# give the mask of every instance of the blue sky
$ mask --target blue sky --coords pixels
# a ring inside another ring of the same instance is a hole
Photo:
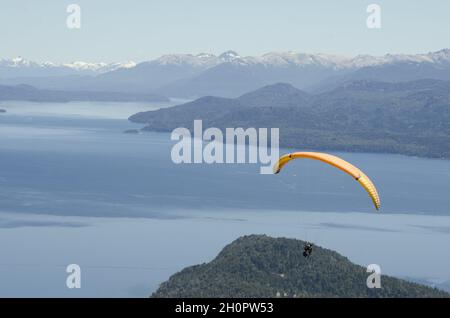
[[[319,52],[351,55],[362,54],[409,53],[428,52],[450,47],[450,2],[441,0],[414,1],[398,0],[383,1],[349,0],[277,0],[146,0],[110,1],[98,0],[13,0],[0,0],[0,59],[21,56],[31,60],[65,62],[77,60],[98,61],[148,60],[168,53],[191,53],[208,52],[218,54],[231,48],[242,55],[257,55],[272,51],[299,51],[313,53]],[[82,27],[79,31],[66,28],[66,6],[74,2],[81,6]],[[367,4],[376,3],[381,6],[382,28],[377,30],[366,28]]]

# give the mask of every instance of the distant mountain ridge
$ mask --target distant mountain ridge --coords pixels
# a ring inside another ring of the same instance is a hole
[[[224,248],[215,259],[208,263],[188,267],[170,277],[168,281],[161,284],[157,291],[153,292],[152,297],[159,298],[225,297],[230,298],[245,297],[271,298],[278,297],[300,298],[311,297],[353,297],[364,298],[441,297],[450,297],[450,294],[440,290],[388,276],[381,275],[381,289],[371,289],[367,287],[366,282],[369,275],[364,267],[352,263],[346,258],[338,253],[318,246],[314,247],[311,257],[307,259],[302,255],[304,242],[299,240],[283,238],[273,238],[263,235],[252,235],[239,238]]]
[[[87,70],[96,71],[103,73],[117,69],[123,68],[128,69],[133,68],[140,64],[181,65],[188,65],[202,67],[206,68],[216,66],[222,63],[253,64],[257,63],[267,65],[273,65],[284,66],[295,65],[299,66],[316,65],[325,67],[342,68],[358,68],[391,64],[402,62],[403,63],[432,63],[437,65],[446,66],[450,63],[450,49],[444,49],[434,52],[415,54],[387,54],[383,56],[359,55],[353,57],[342,55],[318,53],[314,54],[291,51],[287,52],[272,52],[264,54],[260,56],[242,56],[232,50],[224,52],[218,56],[210,53],[188,54],[167,54],[153,60],[137,63],[133,61],[119,62],[110,63],[100,62],[77,61],[64,63],[44,62],[37,62],[31,61],[19,56],[11,59],[0,59],[0,68],[4,68],[9,67],[17,70],[21,68],[43,68],[66,67],[75,70]]]
[[[82,101],[100,101],[123,102],[134,102],[138,101],[147,102],[166,102],[170,100],[163,96],[152,94],[133,94],[116,92],[74,91],[59,91],[38,89],[29,85],[21,84],[23,85],[10,86],[0,85],[0,101],[15,100],[38,102],[59,102]]]
[[[134,61],[129,61],[120,63],[88,62],[76,61],[67,63],[39,62],[30,61],[22,57],[17,57],[10,59],[0,59],[0,78],[35,77],[55,76],[72,75],[94,75],[104,73],[123,68],[131,68],[137,65]]]
[[[0,84],[8,85],[27,84],[43,89],[76,90],[109,91],[147,93],[151,92],[173,97],[196,98],[209,95],[225,97],[236,97],[263,86],[283,82],[310,92],[322,92],[331,90],[343,84],[357,80],[372,80],[388,82],[409,81],[424,79],[450,80],[450,49],[444,49],[439,51],[420,54],[387,54],[383,56],[360,55],[353,57],[321,53],[313,54],[294,52],[273,52],[257,56],[242,56],[231,50],[218,55],[206,53],[194,54],[172,54],[164,55],[156,59],[139,63],[92,63],[80,62],[64,64],[42,63],[38,64],[19,60],[0,62]]]
[[[223,129],[230,127],[264,127],[268,128],[275,127],[280,129],[280,146],[301,149],[392,153],[439,158],[450,158],[450,81],[424,80],[401,83],[391,83],[362,80],[347,84],[328,92],[312,95],[297,89],[291,85],[281,83],[267,86],[234,99],[219,97],[204,97],[185,104],[163,109],[135,114],[128,119],[134,122],[144,124],[144,130],[169,132],[178,127],[192,128],[194,119],[203,119],[203,127],[217,127]]]
[[[445,49],[440,51],[416,55],[390,54],[380,57],[365,55],[352,57],[324,54],[309,54],[292,52],[282,53],[270,53],[257,57],[240,57],[228,62],[207,69],[199,75],[166,85],[159,88],[160,92],[168,96],[176,96],[192,98],[208,95],[227,97],[235,97],[265,85],[269,85],[279,82],[289,83],[297,87],[311,92],[331,90],[346,82],[364,79],[392,82],[399,81],[409,81],[421,79],[433,79],[450,80],[450,50]]]

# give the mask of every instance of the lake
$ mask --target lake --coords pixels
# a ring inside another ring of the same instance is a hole
[[[142,127],[127,121],[127,117],[139,111],[168,107],[181,101],[158,104],[130,103],[85,103],[43,104],[23,102],[0,102],[0,108],[8,110],[0,119],[0,297],[38,296],[79,297],[146,297],[172,274],[186,266],[209,261],[227,244],[241,235],[261,233],[309,240],[339,252],[361,265],[380,264],[383,273],[423,281],[443,287],[450,286],[450,195],[450,161],[381,154],[335,153],[359,167],[369,175],[378,187],[382,203],[381,212],[375,212],[367,195],[350,177],[324,164],[307,160],[298,160],[288,165],[280,175],[261,175],[257,164],[173,164],[170,157],[170,150],[174,143],[166,133],[123,134],[124,130]],[[82,267],[82,288],[67,289],[65,267],[72,262]]]

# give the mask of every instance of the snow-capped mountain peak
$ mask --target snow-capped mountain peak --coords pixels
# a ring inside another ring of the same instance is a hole
[[[217,66],[223,63],[229,63],[237,67],[255,66],[259,65],[264,67],[285,68],[293,67],[297,68],[312,67],[333,70],[354,70],[362,68],[400,63],[432,63],[440,68],[450,66],[450,49],[443,49],[438,51],[420,54],[387,54],[383,56],[359,55],[352,57],[332,54],[295,52],[296,51],[266,53],[260,56],[241,56],[237,52],[230,50],[217,56],[209,53],[189,54],[168,54],[141,64],[162,67],[168,66],[185,68],[192,74]],[[97,75],[120,69],[130,69],[136,67],[137,63],[130,61],[115,63],[93,62],[76,61],[68,63],[56,63],[48,62],[36,63],[19,56],[11,59],[0,59],[0,76],[5,78],[10,77],[46,76],[78,74],[83,75]]]
[[[242,57],[237,53],[235,51],[229,50],[219,55],[219,59],[225,62],[230,62],[236,59],[238,59]]]
[[[128,61],[119,63],[89,62],[78,61],[67,63],[55,63],[48,61],[38,63],[30,61],[20,56],[9,59],[0,59],[0,65],[1,75],[5,77],[38,76],[68,75],[71,74],[87,74],[94,75],[104,73],[118,69],[125,68],[131,68],[136,66],[136,63],[132,61]]]
[[[196,58],[204,59],[208,59],[215,58],[215,55],[214,54],[206,53],[200,53],[194,56],[198,57]]]
[[[16,66],[25,65],[29,65],[30,63],[30,62],[19,56],[20,57],[16,57],[12,59],[11,58],[12,65]]]
[[[104,63],[92,63],[79,61],[75,61],[73,62],[64,64],[62,65],[76,70],[90,70],[95,71],[104,67],[108,64]]]
[[[115,63],[105,63],[103,62],[95,63],[79,61],[75,61],[75,62],[63,64],[63,66],[79,71],[91,71],[97,73],[103,73],[115,70],[124,68],[126,69],[135,67],[137,65],[134,61],[130,61]]]
[[[217,65],[218,61],[216,56],[212,54],[202,53],[197,55],[189,54],[172,54],[164,55],[158,58],[147,63],[163,65],[190,66],[196,68],[198,67],[203,68],[212,66]]]
[[[20,56],[9,59],[1,59],[0,62],[0,66],[9,67],[25,67],[30,66],[37,63],[33,63],[27,60]]]

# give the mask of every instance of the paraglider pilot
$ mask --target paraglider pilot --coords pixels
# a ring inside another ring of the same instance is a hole
[[[307,242],[304,247],[304,249],[303,256],[307,258],[311,255],[313,248],[313,244],[308,242]]]

